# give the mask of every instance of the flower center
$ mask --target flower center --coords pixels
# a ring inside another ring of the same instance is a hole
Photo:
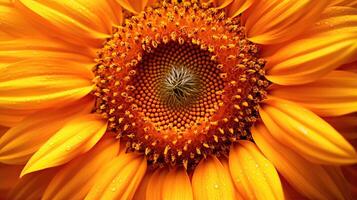
[[[109,120],[108,131],[116,135],[126,142],[127,151],[134,151],[142,153],[153,167],[158,166],[177,166],[182,165],[188,169],[193,169],[201,159],[209,155],[227,155],[231,143],[239,139],[251,139],[250,130],[253,123],[259,118],[258,111],[258,104],[265,96],[268,82],[264,77],[264,60],[259,58],[257,46],[245,39],[244,29],[240,24],[240,18],[230,19],[225,18],[225,13],[207,6],[189,2],[173,4],[163,2],[161,6],[149,9],[127,20],[105,44],[98,54],[97,65],[93,70],[96,76],[94,80],[96,87],[93,93],[96,97],[96,111]]]

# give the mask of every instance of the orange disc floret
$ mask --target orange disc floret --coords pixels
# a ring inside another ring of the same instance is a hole
[[[269,84],[264,77],[264,60],[259,58],[257,46],[245,39],[244,30],[240,24],[239,18],[235,19],[226,18],[224,12],[205,6],[193,3],[169,4],[164,2],[162,6],[155,8],[149,8],[145,11],[126,20],[123,26],[117,28],[117,30],[98,53],[97,65],[94,69],[96,88],[94,92],[97,98],[96,103],[96,111],[109,120],[108,132],[113,133],[126,142],[128,151],[136,151],[145,154],[149,164],[153,166],[173,166],[182,165],[189,169],[193,168],[200,160],[210,154],[223,155],[228,152],[230,144],[238,139],[250,139],[250,129],[253,123],[259,118],[258,109],[258,103],[265,97],[266,89]]]

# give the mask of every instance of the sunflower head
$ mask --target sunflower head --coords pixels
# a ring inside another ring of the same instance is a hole
[[[149,7],[143,12],[126,20],[124,24],[120,26],[99,52],[97,59],[97,65],[94,69],[96,88],[94,92],[96,98],[96,111],[109,120],[109,131],[126,141],[127,151],[136,151],[145,154],[148,162],[154,166],[171,166],[182,165],[189,169],[193,169],[201,159],[211,155],[220,155],[227,154],[231,143],[239,139],[251,139],[250,128],[259,117],[258,112],[258,104],[265,96],[269,83],[264,77],[265,73],[264,69],[265,61],[259,57],[258,46],[247,40],[239,18],[227,18],[224,12],[208,6],[192,2],[178,3],[169,3],[163,2],[159,7]]]

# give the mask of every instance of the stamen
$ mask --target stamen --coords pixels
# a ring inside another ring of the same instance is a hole
[[[163,85],[161,91],[162,99],[168,106],[173,108],[178,107],[184,106],[196,99],[198,93],[200,92],[199,87],[199,80],[197,76],[192,72],[190,72],[187,68],[181,67],[175,67],[173,66],[169,73],[166,76],[162,84]]]

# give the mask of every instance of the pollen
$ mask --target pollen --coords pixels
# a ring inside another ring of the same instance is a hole
[[[213,8],[208,4],[201,4],[186,1],[185,3],[170,3],[162,2],[161,6],[147,8],[144,12],[126,19],[124,24],[116,29],[112,37],[106,41],[103,48],[99,52],[96,60],[97,64],[93,70],[95,74],[94,82],[96,86],[93,93],[96,97],[95,111],[108,120],[108,133],[115,134],[117,138],[126,143],[126,150],[140,153],[146,157],[151,167],[182,166],[189,170],[193,169],[200,160],[210,155],[223,156],[228,154],[230,145],[239,139],[251,140],[250,128],[259,119],[258,104],[266,97],[266,89],[270,83],[264,78],[265,73],[264,69],[265,61],[259,57],[259,49],[256,45],[246,40],[243,28],[239,18],[232,19],[226,18],[224,12]]]

